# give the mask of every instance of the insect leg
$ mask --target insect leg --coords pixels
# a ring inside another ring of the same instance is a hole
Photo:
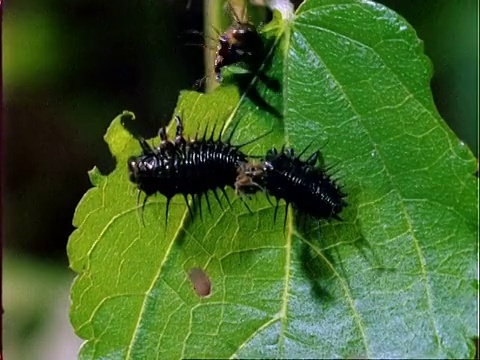
[[[196,30],[191,29],[193,30],[188,30],[183,33],[187,34],[198,35],[202,37],[206,40],[207,39],[211,40],[216,43],[218,40],[218,39],[211,36],[205,35],[203,32]]]
[[[245,1],[244,6],[245,7],[243,7],[241,16],[237,13],[235,9],[229,1],[227,1],[226,5],[227,9],[230,13],[234,20],[238,24],[242,24],[246,22],[246,16],[247,8],[246,10],[247,5]]]
[[[194,88],[196,89],[200,89],[201,87],[205,82],[208,77],[209,79],[209,76],[207,75],[205,76],[200,79],[196,80],[194,84],[193,85]]]

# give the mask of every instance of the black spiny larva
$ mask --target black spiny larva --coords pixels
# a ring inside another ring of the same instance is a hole
[[[279,153],[275,148],[268,151],[263,161],[258,164],[251,164],[239,166],[239,175],[237,176],[236,187],[240,192],[252,193],[262,189],[269,195],[275,197],[277,201],[274,217],[276,217],[280,199],[284,199],[288,208],[290,204],[300,213],[308,215],[318,219],[333,219],[341,220],[339,214],[347,204],[345,200],[346,195],[329,175],[326,170],[316,166],[321,152],[316,150],[306,161],[299,159],[308,147],[300,155],[295,156],[293,148],[282,148]]]
[[[139,140],[143,151],[141,155],[130,157],[128,161],[129,179],[136,184],[140,192],[145,193],[144,206],[149,196],[159,192],[167,198],[166,211],[166,220],[167,222],[170,201],[175,195],[180,194],[184,197],[191,215],[192,211],[188,203],[188,195],[191,195],[194,204],[197,199],[201,214],[201,199],[204,194],[209,210],[211,209],[207,194],[210,189],[221,206],[220,200],[217,193],[218,188],[228,200],[225,190],[226,186],[234,187],[238,166],[247,161],[247,157],[239,148],[257,140],[255,139],[241,145],[231,145],[230,141],[235,130],[234,128],[227,141],[221,140],[221,131],[218,138],[214,139],[215,128],[207,139],[207,128],[201,139],[184,139],[183,134],[183,127],[180,117],[176,115],[176,136],[175,141],[168,140],[165,127],[160,128],[159,133],[161,143],[159,147],[152,149],[144,139]]]

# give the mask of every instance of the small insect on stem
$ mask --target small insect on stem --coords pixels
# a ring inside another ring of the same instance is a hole
[[[188,42],[186,45],[203,47],[207,49],[215,50],[215,54],[213,60],[213,73],[208,74],[195,82],[194,88],[199,89],[211,76],[215,76],[215,80],[220,84],[223,80],[222,71],[225,67],[236,64],[242,65],[241,73],[254,73],[259,68],[260,64],[264,57],[265,48],[263,40],[254,24],[247,20],[246,11],[246,3],[241,15],[240,16],[228,0],[226,3],[228,13],[232,19],[232,23],[223,33],[212,25],[212,35],[208,35],[196,30],[187,31],[186,34],[202,36],[205,42],[201,44]]]
[[[262,57],[263,51],[263,42],[255,26],[251,23],[244,20],[246,16],[239,16],[228,1],[228,6],[230,14],[234,18],[234,22],[224,33],[219,35],[214,62],[214,70],[216,79],[219,83],[223,80],[222,71],[224,67],[242,62],[252,70],[253,64],[259,60],[254,58]]]

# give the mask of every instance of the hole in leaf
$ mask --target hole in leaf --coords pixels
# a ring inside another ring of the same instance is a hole
[[[203,297],[208,297],[211,293],[211,281],[209,277],[202,269],[198,268],[192,268],[189,273],[189,277],[192,284],[195,292],[198,296]]]

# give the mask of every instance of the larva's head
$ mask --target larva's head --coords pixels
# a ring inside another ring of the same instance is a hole
[[[129,178],[132,183],[137,184],[138,189],[144,192],[148,195],[155,193],[159,184],[157,184],[156,180],[159,170],[158,160],[155,156],[149,155],[144,155],[137,157],[133,156],[129,158],[127,162]]]
[[[137,183],[139,170],[137,163],[137,158],[132,156],[132,157],[129,158],[127,163],[128,167],[128,172],[130,181],[134,183]]]

